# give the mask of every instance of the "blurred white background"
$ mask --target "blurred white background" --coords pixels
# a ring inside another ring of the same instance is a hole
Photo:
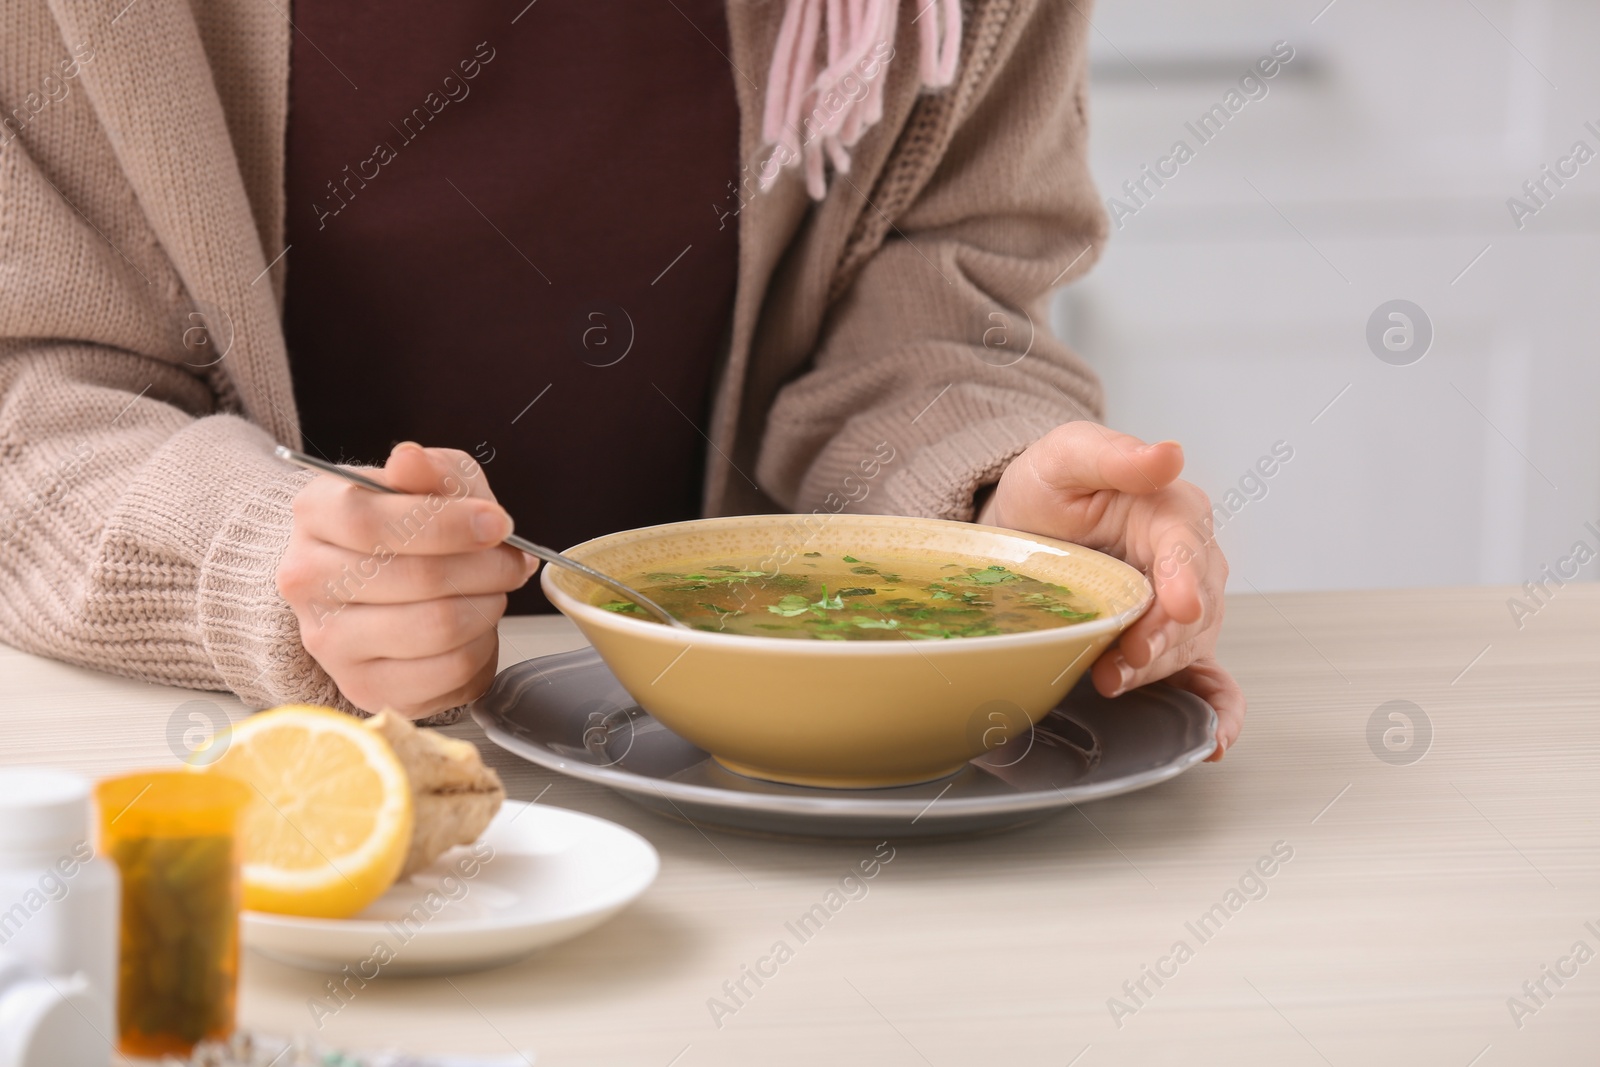
[[[1103,195],[1137,206],[1120,188],[1185,139],[1197,153],[1123,221],[1091,276],[1058,296],[1053,325],[1103,373],[1112,425],[1150,439],[1179,438],[1188,448],[1189,476],[1218,500],[1282,441],[1294,454],[1220,530],[1238,591],[1527,582],[1581,541],[1600,550],[1600,469],[1600,366],[1595,344],[1600,315],[1600,157],[1580,168],[1520,230],[1506,204],[1581,141],[1600,154],[1599,72],[1600,6],[1578,0],[1299,0],[1271,3],[1260,0],[1102,0],[1094,12],[1093,167]],[[1366,342],[1368,316],[1390,299],[1413,300],[1431,319],[1435,337],[1424,359],[1402,367],[1380,361]],[[1204,146],[1188,128],[1281,39],[1295,57]]]

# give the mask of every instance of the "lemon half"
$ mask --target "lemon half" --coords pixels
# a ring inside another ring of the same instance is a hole
[[[244,905],[249,910],[340,919],[356,914],[383,894],[398,876],[409,850],[414,820],[412,793],[405,771],[387,741],[350,716],[325,708],[291,705],[256,714],[234,727],[227,750],[209,769],[252,785],[254,798],[242,817],[240,835]]]

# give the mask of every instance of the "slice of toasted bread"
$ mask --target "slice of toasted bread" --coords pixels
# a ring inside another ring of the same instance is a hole
[[[400,879],[426,867],[449,848],[473,843],[485,830],[505,799],[505,790],[496,772],[484,765],[478,749],[468,741],[451,738],[431,729],[421,729],[389,709],[367,719],[366,725],[388,741],[405,769],[414,795],[415,822],[411,846]]]

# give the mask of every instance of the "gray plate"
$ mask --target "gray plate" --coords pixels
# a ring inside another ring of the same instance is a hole
[[[721,767],[703,751],[668,730],[634,702],[592,648],[524,661],[500,672],[489,692],[471,706],[471,714],[496,744],[540,766],[611,787],[645,807],[669,817],[744,832],[824,838],[868,838],[947,835],[997,830],[1020,825],[1075,804],[1140,789],[1176,776],[1213,752],[1217,719],[1212,708],[1200,697],[1164,684],[1148,685],[1113,701],[1100,696],[1085,679],[1026,736],[1001,745],[945,779],[910,786],[860,790],[836,790],[782,785],[743,777]]]

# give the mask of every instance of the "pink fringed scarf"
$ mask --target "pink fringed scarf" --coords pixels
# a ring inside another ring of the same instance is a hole
[[[821,200],[826,191],[825,160],[841,175],[850,171],[850,148],[881,116],[886,67],[893,54],[899,0],[788,0],[769,74],[762,135],[775,149],[761,169],[760,188],[769,189],[783,168],[801,165],[810,197]],[[913,19],[920,33],[920,79],[926,89],[940,89],[952,83],[956,69],[961,35],[960,0],[928,0]],[[818,70],[820,48],[826,49],[826,66]]]

